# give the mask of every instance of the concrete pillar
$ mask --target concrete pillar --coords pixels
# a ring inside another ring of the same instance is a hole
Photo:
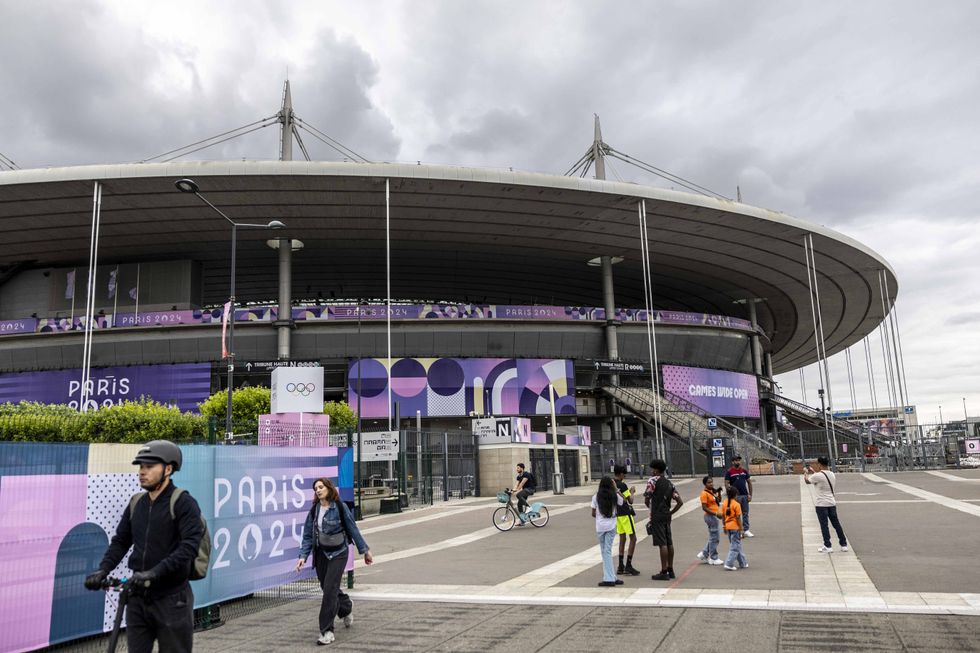
[[[291,277],[291,271],[292,253],[303,248],[303,241],[281,237],[276,239],[267,241],[267,245],[273,249],[278,250],[279,259],[278,282],[279,290],[278,319],[273,323],[277,330],[277,358],[287,361],[291,356],[291,329],[295,326],[292,318]]]
[[[759,384],[759,377],[763,376],[762,359],[762,353],[760,337],[757,332],[758,325],[757,318],[756,302],[760,300],[752,298],[747,300],[749,315],[753,331],[750,339],[752,355],[752,361],[753,371]],[[760,417],[759,428],[760,434],[764,439],[768,439],[769,431],[766,416],[767,403],[760,401]]]
[[[278,238],[279,262],[279,308],[277,324],[278,338],[277,355],[279,359],[289,359],[291,351],[291,330],[292,326],[291,301],[291,270],[292,248],[289,238]]]
[[[610,360],[618,360],[618,350],[617,327],[619,323],[615,318],[615,304],[613,274],[612,270],[613,260],[612,256],[600,256],[602,276],[603,302],[606,315],[605,327],[604,327],[606,342],[607,355]],[[613,404],[613,440],[618,442],[622,440],[622,419],[620,406]],[[614,385],[618,385],[619,381],[618,375],[612,375],[611,380]],[[620,453],[619,445],[617,445],[617,453]]]

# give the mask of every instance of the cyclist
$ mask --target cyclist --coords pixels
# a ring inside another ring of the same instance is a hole
[[[192,650],[193,628],[193,595],[189,581],[190,571],[204,533],[199,504],[188,492],[182,492],[171,507],[171,499],[175,489],[171,475],[181,469],[182,455],[178,446],[168,440],[154,440],[141,447],[132,463],[139,466],[139,482],[144,491],[133,507],[124,509],[120,522],[98,569],[85,579],[85,588],[99,591],[110,570],[114,569],[131,547],[133,551],[128,564],[133,571],[132,580],[138,587],[146,585],[146,589],[130,598],[126,609],[128,650],[140,653],[152,651],[155,639],[162,653],[177,653]]]
[[[536,487],[536,480],[533,474],[526,470],[524,463],[518,463],[516,467],[517,474],[514,488],[512,489],[512,493],[517,496],[518,502],[517,510],[523,523],[526,519],[525,514],[528,509],[527,498],[535,493]]]

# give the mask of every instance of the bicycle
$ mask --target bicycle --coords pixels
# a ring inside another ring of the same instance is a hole
[[[494,526],[501,531],[509,531],[518,523],[523,524],[529,522],[535,527],[543,527],[548,523],[550,516],[548,509],[541,501],[530,504],[528,512],[520,515],[512,501],[512,490],[505,490],[497,494],[498,501],[506,505],[497,508],[494,512],[492,518]]]

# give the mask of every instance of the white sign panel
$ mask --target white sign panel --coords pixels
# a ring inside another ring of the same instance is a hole
[[[965,450],[967,454],[973,454],[980,453],[980,440],[972,439],[964,440]]]
[[[493,444],[503,444],[512,442],[512,431],[510,419],[498,419],[491,418],[487,419],[473,419],[471,425],[472,431],[477,438],[478,446]]]
[[[397,460],[399,448],[399,431],[384,431],[386,432],[362,433],[360,445],[358,447],[358,433],[353,434],[353,448],[355,461],[392,461]],[[360,458],[357,457],[360,448]]]
[[[324,372],[322,367],[281,367],[273,370],[271,377],[271,413],[290,413],[294,412],[317,413],[322,413],[324,405],[323,395],[324,379]]]

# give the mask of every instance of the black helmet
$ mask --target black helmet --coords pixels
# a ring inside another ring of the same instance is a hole
[[[143,445],[138,452],[132,463],[135,465],[143,463],[160,463],[172,465],[174,473],[180,469],[182,461],[182,455],[179,447],[175,444],[167,440],[154,440]]]

